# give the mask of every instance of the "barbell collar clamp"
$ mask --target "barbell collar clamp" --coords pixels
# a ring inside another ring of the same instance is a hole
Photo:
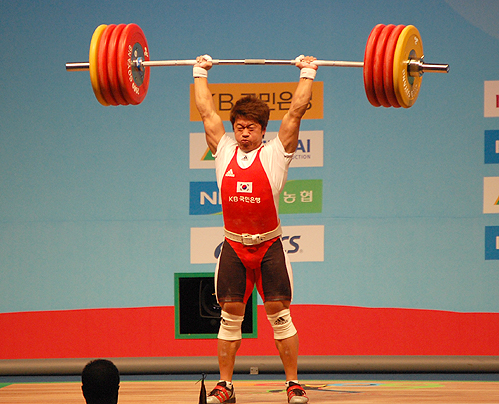
[[[88,62],[69,62],[65,64],[67,72],[68,71],[88,71],[90,68],[90,63]]]
[[[421,76],[425,73],[449,73],[450,68],[448,64],[434,64],[424,63],[424,59],[423,58],[419,59],[408,59],[408,71],[410,76],[415,77]]]

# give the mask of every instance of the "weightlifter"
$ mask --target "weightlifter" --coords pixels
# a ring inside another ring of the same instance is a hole
[[[217,114],[207,80],[208,71],[212,66],[211,56],[205,55],[197,58],[193,70],[196,105],[203,122],[208,146],[215,158],[217,182],[221,192],[225,234],[225,238],[215,273],[216,295],[223,312],[218,337],[218,356],[220,380],[207,398],[207,403],[236,403],[232,379],[236,355],[242,336],[241,327],[247,301],[255,285],[263,301],[267,316],[273,328],[275,343],[285,370],[288,402],[293,404],[308,403],[308,397],[298,381],[297,367],[298,351],[298,335],[290,314],[293,289],[293,281],[291,267],[283,248],[278,210],[279,196],[283,189],[287,178],[288,169],[298,144],[300,122],[307,109],[312,93],[312,85],[318,67],[311,63],[317,58],[300,56],[296,60],[296,65],[300,70],[300,78],[288,111],[282,121],[277,138],[262,144],[270,114],[268,105],[254,96],[248,96],[237,101],[231,111],[230,118],[236,140],[226,135],[221,117]]]

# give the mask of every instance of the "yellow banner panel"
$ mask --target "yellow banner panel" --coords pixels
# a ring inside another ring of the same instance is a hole
[[[297,85],[296,81],[288,83],[242,83],[208,84],[212,93],[215,107],[223,121],[230,121],[230,111],[235,102],[242,97],[252,94],[260,98],[268,104],[270,109],[270,120],[281,120],[289,109],[293,93]],[[323,82],[314,82],[312,98],[303,119],[323,119]],[[190,84],[190,121],[202,121],[196,107],[194,97],[194,84]]]

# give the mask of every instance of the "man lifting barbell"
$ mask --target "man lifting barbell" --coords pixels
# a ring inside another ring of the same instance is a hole
[[[335,66],[363,68],[364,87],[369,103],[376,107],[411,108],[416,101],[421,87],[422,77],[425,72],[449,73],[449,65],[425,63],[421,37],[414,26],[377,24],[372,30],[368,38],[362,62],[316,60],[313,56],[293,60],[272,60],[260,59],[226,60],[203,57],[192,60],[151,61],[145,35],[137,24],[110,24],[97,27],[90,42],[89,62],[66,63],[67,71],[89,70],[92,87],[97,100],[104,106],[136,105],[142,102],[148,91],[151,66],[193,66],[196,104],[203,120],[208,145],[215,158],[217,181],[221,191],[225,230],[225,239],[216,272],[216,285],[217,297],[222,307],[222,319],[219,333],[218,354],[221,380],[207,398],[209,403],[235,403],[232,376],[236,354],[241,342],[241,326],[246,301],[255,284],[264,301],[265,309],[274,330],[274,337],[286,374],[288,398],[289,403],[307,403],[308,399],[297,379],[298,336],[292,322],[289,309],[292,298],[292,284],[291,269],[284,253],[280,237],[281,232],[277,209],[280,194],[286,181],[288,168],[297,145],[300,122],[310,100],[312,84],[318,66]],[[226,136],[221,119],[215,111],[207,80],[207,71],[214,65],[297,65],[301,70],[300,78],[289,110],[282,121],[277,138],[262,144],[269,116],[268,106],[256,98],[247,98],[237,102],[230,116],[236,140]]]
[[[216,295],[222,310],[222,317],[218,336],[218,355],[220,380],[207,399],[208,403],[235,403],[235,394],[232,379],[237,350],[241,344],[241,326],[244,316],[246,303],[255,285],[263,301],[267,316],[274,330],[274,340],[285,370],[288,402],[294,404],[309,402],[306,394],[298,381],[297,361],[298,357],[298,335],[291,318],[290,310],[293,288],[291,267],[283,249],[278,211],[279,196],[286,182],[288,169],[298,144],[300,122],[306,111],[312,95],[312,85],[318,65],[313,64],[314,57],[298,57],[295,65],[300,68],[300,78],[289,109],[282,121],[277,137],[263,144],[264,137],[270,113],[268,105],[254,96],[246,96],[235,103],[230,115],[235,140],[226,134],[221,117],[217,114],[207,80],[208,71],[212,66],[212,59],[206,55],[197,58],[193,69],[195,102],[203,122],[208,146],[215,158],[216,175],[222,198],[225,238],[215,273]]]

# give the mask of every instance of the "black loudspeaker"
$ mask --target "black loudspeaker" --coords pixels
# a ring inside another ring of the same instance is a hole
[[[221,313],[221,308],[217,302],[215,294],[214,279],[214,273],[175,273],[175,338],[179,339],[196,338],[216,338],[218,333]],[[257,338],[257,296],[255,290],[250,297],[246,306],[245,316],[242,326],[243,338]]]

